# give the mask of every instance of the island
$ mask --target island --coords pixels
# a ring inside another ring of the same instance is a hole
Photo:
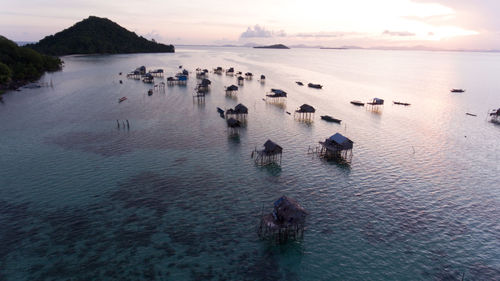
[[[274,49],[290,49],[290,48],[282,44],[273,44],[275,45],[261,46],[255,46],[252,48],[257,48]]]
[[[0,94],[7,90],[11,90],[16,89],[31,82],[38,80],[45,71],[56,71],[61,69],[62,65],[62,61],[58,58],[42,54],[32,49],[25,47],[20,47],[14,42],[0,35]]]
[[[122,27],[116,23],[106,18],[102,18],[94,16],[89,16],[88,18],[81,21],[68,28],[53,35],[47,36],[35,44],[29,44],[25,46],[31,48],[41,53],[58,56],[77,54],[109,54],[132,53],[160,53],[164,52],[169,53],[175,52],[174,46],[157,43],[154,39],[150,41],[143,37]]]

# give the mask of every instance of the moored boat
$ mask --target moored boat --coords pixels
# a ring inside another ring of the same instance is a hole
[[[323,86],[319,84],[309,83],[308,82],[308,87],[319,89],[322,89]]]
[[[296,84],[301,86],[305,85],[301,82],[299,81],[296,81]]]
[[[357,106],[363,106],[366,104],[360,101],[356,100],[355,101],[351,101],[350,103]]]
[[[450,90],[450,92],[455,93],[462,93],[466,91],[463,89],[454,88]]]
[[[328,115],[325,115],[321,116],[321,119],[326,121],[329,122],[341,123],[341,120],[339,119],[334,118]]]
[[[120,103],[126,100],[128,98],[126,97],[122,97],[119,99],[119,103]]]
[[[408,103],[395,101],[392,102],[397,105],[401,105],[408,106],[412,104]]]

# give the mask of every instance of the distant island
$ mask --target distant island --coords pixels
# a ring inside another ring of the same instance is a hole
[[[131,53],[148,53],[175,52],[174,45],[167,45],[155,42],[154,40],[150,41],[143,37],[122,27],[116,23],[106,18],[100,18],[95,16],[91,16],[62,31],[46,37],[35,44],[29,44],[25,46],[45,54],[59,56],[77,54],[108,54]]]
[[[252,48],[258,48],[275,49],[290,49],[290,48],[282,44],[273,44],[275,45],[261,46],[255,46]]]
[[[0,94],[6,90],[16,89],[24,85],[39,79],[44,72],[49,71],[55,71],[60,70],[62,66],[62,62],[59,58],[43,55],[32,49],[24,47],[20,47],[12,41],[0,35]]]

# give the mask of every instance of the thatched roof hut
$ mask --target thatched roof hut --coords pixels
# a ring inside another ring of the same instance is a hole
[[[296,112],[303,113],[313,113],[315,112],[315,108],[307,104],[303,104],[303,106],[302,104],[298,110],[296,110]]]
[[[261,75],[260,78],[262,80],[266,79],[266,76],[265,75]]]
[[[271,92],[274,93],[266,96],[270,97],[287,97],[287,93],[284,91],[280,89],[271,89]]]
[[[239,104],[234,108],[234,112],[237,114],[248,114],[248,108],[242,104],[241,103]]]
[[[236,91],[238,90],[238,86],[234,85],[232,85],[228,87],[227,86],[226,91]]]
[[[306,210],[295,200],[287,196],[283,196],[274,202],[274,209],[272,213],[275,220],[278,224],[282,225],[304,224],[307,213],[308,214]]]
[[[275,154],[281,154],[283,149],[282,148],[282,147],[272,141],[268,139],[265,143],[263,152],[266,154],[270,155]]]
[[[335,146],[337,149],[342,150],[352,149],[353,147],[353,141],[352,141],[346,137],[339,133],[337,133],[325,140],[325,144],[333,146]]]
[[[241,81],[245,79],[241,76],[238,76],[237,80],[238,78],[238,81]]]
[[[308,213],[296,200],[286,196],[283,196],[274,202],[274,208],[272,213],[262,216],[259,231],[259,236],[263,238],[270,237],[274,238],[279,242],[285,242],[290,238],[295,238],[300,237],[303,233],[305,224],[305,220]]]
[[[210,80],[205,78],[206,79],[203,79],[200,84],[200,85],[205,86],[207,86],[211,84],[211,81]]]

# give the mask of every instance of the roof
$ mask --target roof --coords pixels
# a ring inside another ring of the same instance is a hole
[[[238,90],[238,86],[234,85],[232,85],[228,87],[225,89],[228,91],[237,91]]]
[[[211,81],[208,79],[204,79],[201,81],[201,85],[204,86],[206,86],[211,84]]]
[[[308,213],[295,199],[285,196],[283,196],[274,202],[274,206],[273,215],[276,221],[280,224],[290,225],[301,224],[305,223],[305,218]]]
[[[234,109],[235,112],[238,113],[243,114],[247,114],[248,112],[248,108],[245,106],[241,104],[238,104]]]
[[[314,107],[311,106],[307,104],[302,104],[304,105],[301,105],[299,110],[297,110],[297,112],[308,113],[314,113],[315,111]]]
[[[288,94],[284,91],[280,89],[271,89],[271,93],[272,91],[275,95],[273,96],[282,97],[286,97],[287,95]]]
[[[266,78],[265,75],[261,75],[260,77],[261,79],[265,79]]]
[[[240,76],[236,79],[240,80],[244,80],[245,79],[241,76]]]
[[[384,100],[379,98],[374,98],[372,103],[375,104],[381,104],[379,105],[384,104]]]
[[[268,154],[271,154],[282,153],[282,147],[278,145],[272,141],[268,139],[265,143],[264,146],[265,147],[264,152]]]
[[[339,133],[336,133],[326,140],[329,142],[336,145],[341,147],[343,149],[352,149],[353,145],[353,143],[351,140]]]

